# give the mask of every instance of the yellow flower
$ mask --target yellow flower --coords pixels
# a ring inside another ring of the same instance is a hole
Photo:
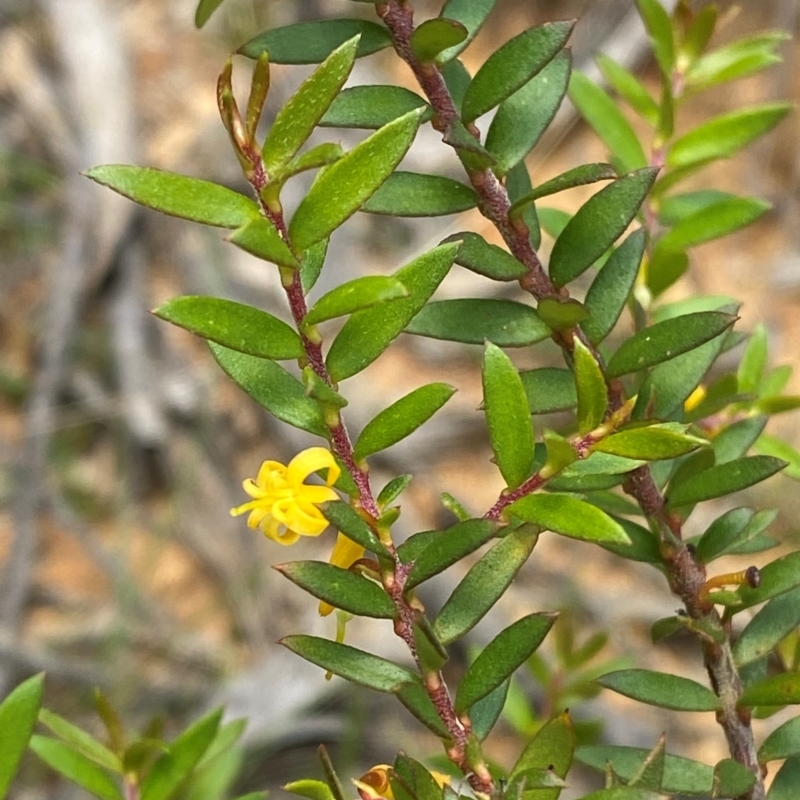
[[[362,797],[368,797],[374,800],[381,798],[385,800],[394,800],[393,791],[389,780],[393,770],[392,766],[381,764],[373,767],[353,783],[359,788]],[[431,770],[430,773],[440,788],[451,783],[451,776]]]
[[[684,411],[689,412],[695,408],[705,399],[707,392],[703,385],[699,385],[695,389],[684,402]]]
[[[341,472],[330,451],[322,447],[312,447],[303,451],[293,458],[287,466],[275,461],[264,461],[255,480],[248,479],[243,482],[244,491],[253,499],[231,510],[231,515],[236,516],[250,511],[247,523],[250,528],[261,528],[267,537],[281,544],[290,545],[296,542],[300,536],[319,536],[328,526],[328,522],[316,506],[321,503],[339,498],[332,487]],[[327,486],[305,484],[305,480],[312,474],[322,469],[327,469]]]
[[[351,566],[359,559],[363,557],[365,550],[363,546],[356,543],[340,532],[339,532],[335,546],[330,559],[332,565],[347,569]],[[319,614],[322,616],[328,616],[335,608],[329,604],[323,601],[319,605]]]

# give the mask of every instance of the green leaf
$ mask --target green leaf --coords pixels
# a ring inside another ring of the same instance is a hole
[[[106,186],[140,204],[166,214],[208,225],[226,228],[238,228],[259,215],[258,207],[254,201],[223,186],[206,181],[157,169],[126,165],[104,165],[87,170],[84,175],[98,183]]]
[[[761,764],[774,760],[796,757],[800,755],[800,715],[784,723],[770,733],[761,745],[758,751],[758,759]]]
[[[690,62],[694,62],[706,49],[713,34],[717,22],[718,12],[716,5],[704,6],[704,7],[694,14],[686,30],[681,49],[683,55],[689,58]]]
[[[551,332],[539,317],[535,309],[522,303],[501,299],[465,298],[430,302],[420,311],[406,327],[407,333],[438,339],[474,344],[483,344],[486,340],[502,347],[520,347],[533,344],[549,337]]]
[[[293,268],[299,268],[299,263],[296,257],[275,227],[270,221],[264,218],[256,218],[239,228],[229,237],[228,241],[255,256],[278,265]]]
[[[495,172],[501,176],[523,160],[536,145],[552,121],[566,93],[571,70],[571,55],[569,51],[561,51],[540,72],[501,102],[487,132],[485,147],[496,159]]]
[[[336,287],[319,299],[303,319],[303,327],[315,325],[327,320],[348,315],[356,311],[390,301],[408,297],[409,293],[405,286],[394,277],[374,275],[355,279]]]
[[[407,487],[413,478],[411,474],[404,474],[389,481],[380,492],[376,501],[379,508],[384,509],[393,503]]]
[[[515,202],[510,211],[511,215],[522,206],[537,199],[564,191],[579,186],[586,185],[605,180],[614,180],[619,176],[612,165],[604,163],[590,163],[569,170],[538,186],[521,199]]]
[[[652,41],[655,56],[663,75],[670,79],[675,62],[675,46],[672,25],[668,13],[658,0],[635,0],[648,34]]]
[[[456,587],[442,608],[433,626],[434,632],[439,641],[446,646],[460,638],[475,626],[503,595],[517,573],[529,557],[537,541],[538,533],[526,526],[508,535],[495,545],[472,566],[467,574]]]
[[[651,293],[655,298],[676,282],[687,271],[689,264],[688,255],[685,250],[670,250],[663,247],[655,246],[647,268],[646,281]]]
[[[551,254],[549,268],[552,279],[559,286],[565,285],[580,275],[602,256],[605,252],[625,230],[635,216],[655,178],[656,169],[646,168],[624,176],[593,195],[578,211],[568,223],[556,241]]]
[[[450,62],[469,45],[481,28],[497,0],[447,0],[440,13],[442,17],[459,21],[467,29],[467,37],[458,44],[441,52],[436,60],[439,65]]]
[[[648,160],[636,134],[613,100],[586,76],[574,70],[571,76],[568,92],[569,96],[581,115],[609,149],[614,158],[618,161],[623,172],[628,172],[646,167]]]
[[[769,203],[755,198],[732,197],[718,201],[686,217],[667,233],[658,243],[658,248],[669,251],[677,250],[690,247],[719,238],[752,223],[764,214],[771,207]]]
[[[715,766],[714,770],[712,798],[723,798],[738,797],[746,795],[756,782],[756,776],[751,769],[733,759],[729,758],[718,762]]]
[[[318,403],[306,396],[304,385],[284,369],[273,361],[259,358],[232,350],[212,342],[209,346],[216,361],[227,375],[254,400],[275,417],[293,426],[325,438],[329,435],[328,429],[324,422]]]
[[[572,763],[576,740],[573,725],[568,713],[564,712],[545,723],[538,731],[532,740],[523,751],[510,773],[508,782],[512,782],[525,771],[536,768],[552,770],[559,778],[565,778]],[[522,792],[521,800],[557,800],[561,789],[530,789]]]
[[[457,59],[453,59],[445,64],[441,69],[441,74],[450,93],[456,110],[460,113],[464,97],[472,79],[465,66]]]
[[[737,371],[738,387],[740,392],[752,392],[757,390],[761,382],[767,362],[768,354],[768,344],[766,328],[760,323],[755,328],[747,343]]]
[[[281,787],[284,791],[313,800],[335,800],[335,797],[328,784],[322,781],[309,779],[303,779],[288,783]]]
[[[616,377],[641,370],[666,361],[693,349],[718,336],[734,324],[736,317],[719,311],[709,311],[689,314],[659,322],[643,330],[624,341],[608,362],[606,374],[610,377]]]
[[[433,383],[415,389],[382,411],[365,426],[354,447],[354,458],[361,460],[374,453],[385,449],[407,437],[434,415],[450,398],[456,389],[444,383]]]
[[[44,675],[40,673],[26,680],[11,691],[0,704],[0,798],[5,798],[9,787],[16,773],[21,759],[26,749],[37,719],[42,700],[44,681]]]
[[[577,406],[577,395],[575,381],[573,374],[570,370],[546,367],[519,372],[526,394],[531,414],[544,414],[567,410]]]
[[[604,376],[600,367],[591,352],[578,338],[574,337],[573,363],[577,396],[577,417],[579,434],[584,435],[598,427],[603,420],[608,403],[608,394]]]
[[[416,93],[402,87],[377,85],[363,85],[345,89],[337,95],[319,122],[321,127],[337,127],[377,129],[414,110],[428,108],[426,101]]]
[[[604,54],[596,55],[596,61],[605,80],[621,98],[625,100],[634,111],[653,127],[657,125],[659,118],[659,107],[643,84],[629,71]]]
[[[319,508],[325,518],[340,532],[378,556],[389,558],[390,553],[374,534],[367,524],[349,504],[341,501],[331,501],[320,504]]]
[[[583,304],[573,298],[548,297],[541,300],[536,308],[540,318],[551,330],[560,331],[575,327],[589,317],[589,313]]]
[[[415,718],[442,740],[446,740],[450,735],[448,731],[420,680],[415,676],[414,680],[402,684],[394,692],[395,696]]]
[[[665,758],[662,791],[678,794],[707,795],[711,793],[713,782],[713,768],[703,763],[686,758],[667,754]],[[616,774],[626,781],[632,778],[649,754],[648,749],[631,747],[602,745],[604,746],[585,746],[577,748],[575,756],[578,761],[603,773],[606,769],[606,765],[610,764]]]
[[[662,561],[657,539],[650,530],[629,520],[612,515],[612,517],[622,528],[631,543],[621,544],[607,541],[597,542],[600,546],[624,559],[657,565],[661,565]]]
[[[414,681],[416,676],[408,670],[387,660],[341,643],[326,639],[307,635],[289,635],[278,642],[306,660],[354,683],[382,692],[390,693],[395,692],[405,683]]]
[[[506,188],[510,202],[515,204],[532,191],[531,179],[526,165],[523,160],[513,167],[506,176]],[[538,250],[541,244],[541,232],[536,206],[531,203],[520,209],[520,213],[513,216],[512,222],[518,227],[524,224],[529,233],[528,238],[530,243],[534,250]]]
[[[759,588],[754,588],[744,585],[740,586],[737,592],[741,600],[741,605],[737,607],[737,611],[752,607],[800,586],[800,551],[795,551],[768,564],[760,570],[761,582]]]
[[[636,427],[621,431],[604,438],[592,446],[590,450],[615,454],[629,458],[653,461],[676,458],[709,444],[705,439],[684,433],[687,426],[676,423],[663,423],[640,427]]]
[[[501,685],[524,663],[543,641],[556,619],[556,615],[549,613],[534,613],[524,617],[502,631],[489,643],[468,668],[458,687],[455,703],[455,709],[458,714],[468,711],[475,704]]]
[[[442,790],[431,773],[422,764],[401,752],[396,755],[393,770],[389,775],[390,785],[393,791],[394,800],[442,800],[443,795]]]
[[[467,28],[459,21],[443,16],[427,20],[414,29],[409,42],[411,51],[417,60],[423,63],[434,61],[445,50],[456,47],[467,39],[469,34]]]
[[[296,359],[305,356],[300,338],[292,328],[282,321],[265,312],[251,306],[220,298],[200,296],[182,296],[166,302],[153,311],[155,315],[208,340],[213,341],[230,349],[261,358],[279,359]]]
[[[323,239],[302,253],[300,271],[300,275],[303,292],[306,294],[313,288],[321,272],[326,257],[329,240]]]
[[[117,773],[122,773],[122,764],[118,756],[85,731],[75,726],[63,718],[45,709],[41,709],[38,720],[66,744],[100,766]]]
[[[584,304],[589,313],[589,318],[581,323],[581,327],[592,344],[599,344],[613,329],[625,306],[636,279],[644,250],[646,236],[644,229],[640,228],[629,235],[613,252],[594,280],[587,293]]]
[[[273,566],[276,570],[316,598],[354,615],[382,619],[393,619],[397,613],[394,604],[380,585],[356,573],[325,562],[313,561],[298,561]]]
[[[404,156],[415,136],[421,120],[422,110],[414,110],[392,121],[372,134],[337,161],[320,173],[311,188],[298,207],[289,225],[289,238],[296,248],[304,250],[326,237],[361,207],[385,181]]]
[[[702,564],[707,564],[729,551],[739,539],[746,529],[753,516],[752,509],[742,507],[729,510],[716,519],[703,534],[696,544],[696,557]]]
[[[198,29],[203,27],[214,12],[221,4],[224,0],[199,0],[199,2],[195,14],[195,25]]]
[[[769,456],[750,456],[711,467],[677,486],[669,492],[668,503],[671,509],[734,493],[765,480],[785,467],[785,462]]]
[[[302,379],[305,389],[305,394],[309,397],[317,401],[321,404],[323,409],[329,408],[338,409],[344,408],[348,405],[348,401],[341,395],[329,386],[313,369],[308,363],[302,370]]]
[[[360,58],[391,46],[391,38],[386,28],[376,23],[355,19],[329,19],[314,21],[302,22],[266,31],[243,45],[237,52],[252,59],[258,59],[264,51],[268,51],[271,64],[310,64],[322,62],[337,48],[354,37],[360,35],[356,57]]]
[[[269,129],[262,148],[265,168],[269,176],[283,168],[297,153],[310,136],[320,119],[336,97],[351,71],[355,59],[360,37],[354,36],[335,49],[317,69],[307,78],[299,88],[283,105]]]
[[[748,623],[736,641],[733,650],[735,662],[739,666],[750,663],[769,654],[781,640],[800,624],[800,589],[796,588],[769,601]]]
[[[445,129],[442,141],[452,147],[468,172],[484,170],[495,166],[496,160],[492,154],[482,145],[477,137],[456,117],[451,120]]]
[[[272,175],[272,184],[282,184],[290,178],[305,171],[328,166],[338,160],[344,155],[344,151],[339,143],[323,143],[309,149],[293,158],[282,168],[275,171]]]
[[[691,215],[703,210],[722,200],[733,199],[735,195],[714,189],[706,189],[674,195],[669,197],[661,198],[658,204],[658,218],[662,225],[669,227],[675,226]]]
[[[356,374],[372,363],[407,326],[429,299],[449,270],[456,256],[458,243],[442,245],[420,256],[397,271],[393,276],[409,290],[409,296],[386,305],[376,306],[353,313],[344,325],[330,347],[326,361],[332,379],[337,382]]]
[[[759,437],[767,422],[767,416],[753,416],[738,421],[726,427],[715,435],[711,443],[715,453],[717,464],[725,463],[744,456]]]
[[[77,752],[63,742],[34,734],[30,740],[30,749],[45,763],[60,774],[101,800],[122,800],[122,794],[115,781],[106,771],[81,753]]]
[[[668,800],[667,795],[648,789],[637,786],[618,786],[616,787],[598,790],[584,796],[581,800]]]
[[[472,732],[479,741],[483,741],[493,728],[503,711],[506,701],[511,679],[507,679],[482,699],[476,702],[469,710],[469,717],[472,724]]]
[[[643,703],[676,710],[691,711],[713,711],[720,709],[720,700],[710,689],[696,682],[679,676],[640,669],[631,669],[607,673],[597,679],[600,685]]]
[[[533,428],[526,394],[518,372],[509,358],[502,350],[490,342],[486,342],[482,374],[484,407],[490,441],[497,465],[509,489],[516,488],[529,477],[533,463],[534,443]]]
[[[470,122],[493,108],[520,88],[545,67],[564,46],[571,33],[574,23],[570,21],[548,23],[525,31],[504,44],[485,61],[472,80],[464,96],[461,115],[464,122]]]
[[[517,280],[527,274],[527,268],[506,250],[496,245],[491,244],[478,234],[471,232],[461,232],[448,237],[445,241],[461,241],[461,246],[456,257],[456,263],[474,272],[481,274],[498,281],[508,281]]]
[[[784,673],[765,678],[745,688],[737,703],[738,707],[771,705],[778,706],[800,703],[800,673]]]
[[[559,209],[543,207],[545,208],[537,208],[537,212],[542,229],[552,238],[555,239],[561,234],[573,216],[567,212]]]
[[[607,514],[589,503],[570,495],[536,493],[517,500],[508,508],[511,513],[544,529],[569,537],[596,543],[608,542],[620,544],[629,544],[630,540],[621,525]]]
[[[361,207],[361,211],[377,214],[405,217],[431,217],[459,213],[475,207],[478,203],[478,196],[472,188],[458,181],[442,176],[398,171],[390,175],[383,184]]]
[[[398,555],[404,563],[414,562],[405,585],[406,590],[412,589],[456,563],[480,547],[497,533],[498,524],[490,520],[474,519],[458,523],[444,531],[424,532],[411,537],[398,548]],[[417,551],[418,544],[424,544],[424,548]],[[430,534],[431,538],[427,539],[426,534]]]
[[[768,103],[728,113],[719,116],[701,125],[673,142],[667,155],[667,165],[671,170],[715,159],[726,158],[775,127],[792,109],[792,105],[788,103]]]
[[[216,735],[222,715],[222,709],[217,709],[189,727],[169,745],[168,751],[159,757],[141,784],[141,800],[167,800],[176,796],[181,786],[209,747]]]
[[[800,781],[800,758],[790,758],[785,762],[775,776],[767,794],[767,800],[792,800],[796,797],[797,787]]]

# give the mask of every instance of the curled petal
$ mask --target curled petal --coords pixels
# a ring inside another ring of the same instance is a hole
[[[327,469],[327,486],[332,486],[338,478],[341,472],[339,467],[330,451],[322,447],[312,447],[301,452],[292,459],[287,468],[286,478],[292,488],[300,487],[308,476],[322,469]]]

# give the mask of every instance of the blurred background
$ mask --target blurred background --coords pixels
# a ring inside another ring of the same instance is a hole
[[[219,371],[202,342],[151,317],[147,310],[178,294],[212,294],[258,305],[287,318],[276,271],[225,243],[223,232],[148,212],[79,176],[81,170],[101,163],[133,163],[181,172],[247,191],[216,111],[215,79],[229,53],[263,29],[327,15],[371,16],[371,6],[339,0],[227,0],[202,32],[193,27],[195,0],[0,0],[0,601],[0,697],[27,675],[47,670],[46,706],[98,733],[90,698],[95,685],[106,691],[134,731],[161,713],[169,735],[213,705],[226,704],[229,718],[250,717],[236,785],[240,791],[273,787],[317,771],[315,747],[325,741],[345,777],[389,759],[399,746],[420,759],[437,752],[436,744],[395,701],[352,689],[281,649],[274,641],[292,631],[334,636],[334,620],[318,618],[315,603],[269,567],[280,561],[329,556],[330,536],[284,551],[228,515],[242,501],[241,480],[256,473],[264,457],[286,461],[313,439],[268,417]],[[588,637],[613,629],[611,641],[586,663],[594,670],[636,662],[705,680],[694,642],[677,637],[653,649],[648,626],[678,607],[660,574],[643,565],[621,564],[603,551],[545,535],[511,592],[471,637],[479,645],[510,621],[532,610],[568,610],[534,670],[520,678],[506,716],[487,744],[491,757],[508,768],[535,725],[555,706],[571,705],[587,739],[649,746],[666,729],[670,750],[711,762],[724,756],[724,742],[710,715],[660,713],[616,697],[564,685],[563,664]],[[448,380],[460,392],[423,430],[373,460],[375,487],[406,471],[416,476],[403,498],[400,535],[453,523],[438,496],[451,491],[477,516],[485,512],[501,489],[478,409],[480,349],[402,336],[398,346],[345,385],[348,424],[356,431],[387,403],[430,380]],[[685,184],[764,196],[774,208],[750,229],[695,250],[692,271],[667,295],[728,294],[743,300],[741,330],[763,321],[769,330],[773,365],[798,362],[800,294],[800,130],[796,114],[735,159]],[[580,16],[572,44],[577,67],[592,71],[591,54],[604,50],[656,85],[645,37],[630,0],[499,0],[482,34],[464,57],[473,71],[497,45],[534,23]],[[797,36],[800,20],[797,0],[766,0],[736,9],[724,2],[715,45],[761,29],[783,29],[794,35],[782,48],[782,65],[688,101],[678,125],[680,131],[742,104],[800,97]],[[478,215],[422,221],[399,221],[359,214],[334,236],[317,293],[359,274],[390,271],[459,229],[474,229],[497,241]],[[607,158],[597,138],[566,107],[528,162],[535,185],[579,163]],[[748,501],[781,509],[773,531],[790,541],[800,506],[793,483],[779,475]],[[31,756],[13,792],[13,798],[80,798],[87,795],[58,781]],[[459,176],[458,164],[429,128],[407,158],[408,167]],[[412,87],[409,72],[385,52],[357,62],[350,83],[394,82]],[[352,622],[348,642],[403,659],[387,622]],[[264,124],[310,70],[304,67],[275,67]],[[440,290],[441,297],[509,292],[456,269]],[[690,533],[699,533],[726,507],[708,503],[689,520]],[[558,353],[544,347],[516,359],[525,368],[558,363]],[[549,205],[574,211],[593,190],[574,190],[554,197]],[[784,415],[769,430],[799,444],[796,416]],[[458,578],[443,576],[424,598],[435,609]],[[352,147],[362,133],[325,129],[319,137]],[[286,206],[294,207],[307,186],[301,178],[287,187]],[[250,62],[236,58],[234,83],[245,91]],[[440,2],[415,2],[418,21],[438,13]],[[456,675],[470,655],[465,649],[449,665]],[[800,393],[796,376],[788,391]]]

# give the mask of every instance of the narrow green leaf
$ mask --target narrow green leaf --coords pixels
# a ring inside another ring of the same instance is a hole
[[[471,187],[447,177],[399,171],[390,175],[383,184],[361,207],[363,212],[385,215],[405,217],[428,217],[448,215],[463,212],[475,207],[478,203],[478,196]]]
[[[344,155],[344,151],[339,143],[322,143],[303,152],[293,158],[282,168],[273,173],[271,181],[275,184],[281,184],[290,178],[305,171],[324,167],[334,163]]]
[[[556,619],[556,615],[549,613],[534,613],[524,617],[503,630],[490,642],[472,663],[459,684],[455,702],[455,709],[458,714],[467,711],[476,703],[502,684],[524,663],[543,641]]]
[[[770,761],[800,756],[800,716],[796,716],[781,725],[769,734],[758,750],[758,757],[759,763],[764,764]]]
[[[302,253],[301,258],[300,275],[303,292],[307,295],[315,284],[322,270],[327,253],[329,239],[325,238]]]
[[[585,203],[568,223],[556,241],[551,254],[549,269],[553,281],[561,287],[580,275],[602,256],[605,252],[625,230],[637,213],[655,178],[656,170],[647,168],[624,176],[598,192]]]
[[[335,800],[335,797],[328,784],[322,781],[309,779],[303,779],[288,783],[281,787],[284,791],[313,800]]]
[[[621,98],[625,100],[634,111],[653,127],[657,125],[659,118],[659,107],[643,84],[629,71],[604,54],[598,54],[595,59],[605,80]]]
[[[640,669],[630,669],[608,673],[598,678],[598,683],[604,687],[644,703],[670,709],[688,711],[713,711],[720,708],[720,700],[710,689],[696,682],[679,676]]]
[[[327,366],[332,379],[337,382],[356,374],[372,363],[409,324],[427,302],[449,270],[456,256],[458,243],[440,245],[396,271],[394,277],[409,290],[409,297],[394,301],[390,304],[363,309],[352,314],[333,341],[327,356]]]
[[[30,749],[45,763],[61,775],[102,800],[122,800],[122,794],[115,781],[105,770],[87,757],[60,741],[37,735],[33,735],[30,740]]]
[[[354,36],[335,49],[317,69],[307,78],[299,88],[283,105],[269,129],[262,148],[265,169],[269,175],[283,168],[297,153],[310,136],[317,124],[336,96],[349,75],[355,60],[360,37]]]
[[[461,246],[456,257],[456,263],[474,272],[481,274],[498,281],[508,281],[517,280],[527,274],[527,268],[506,250],[496,245],[490,244],[481,236],[472,232],[459,232],[443,241],[461,241]]]
[[[714,189],[705,189],[670,196],[660,199],[658,205],[658,218],[662,225],[669,227],[675,226],[691,215],[711,206],[719,201],[733,199],[735,195]]]
[[[318,403],[306,396],[305,388],[301,382],[272,360],[259,358],[232,350],[212,342],[209,344],[212,354],[225,373],[253,399],[275,417],[291,425],[323,437],[327,439],[329,433],[322,416]]]
[[[159,757],[141,784],[141,800],[167,800],[176,796],[179,789],[206,751],[216,735],[222,715],[222,709],[216,709],[188,728],[169,744],[169,750]]]
[[[221,4],[224,0],[199,0],[199,1],[195,14],[195,25],[198,29],[203,27],[214,12]]]
[[[414,680],[403,683],[393,692],[402,705],[420,722],[442,740],[447,740],[450,735],[448,731],[420,680],[415,676]]]
[[[508,535],[490,549],[470,570],[456,587],[442,608],[433,626],[435,635],[445,647],[460,638],[475,626],[503,595],[519,570],[530,556],[538,537],[536,530],[525,526]]]
[[[258,207],[254,201],[223,186],[206,181],[157,169],[126,165],[104,165],[87,170],[84,175],[98,183],[106,186],[140,204],[166,214],[208,225],[226,228],[238,228],[259,215]]]
[[[408,297],[408,291],[402,283],[394,277],[374,275],[355,279],[336,287],[319,299],[303,319],[303,326],[316,325],[327,320],[348,315],[356,311],[390,301]]]
[[[719,116],[701,125],[673,142],[667,156],[667,165],[671,170],[715,159],[726,158],[775,127],[791,111],[792,105],[788,103],[768,103],[728,113]]]
[[[581,327],[588,338],[595,345],[602,341],[613,329],[625,306],[636,279],[644,250],[646,236],[644,229],[640,228],[629,235],[613,252],[594,280],[587,293],[584,304],[589,313],[589,318],[581,323]]]
[[[525,771],[536,768],[552,770],[558,778],[565,778],[571,766],[576,742],[575,730],[567,711],[547,721],[538,731],[532,740],[523,751],[510,773],[508,781],[512,782]],[[561,789],[530,789],[522,791],[521,800],[557,800]]]
[[[668,360],[693,349],[718,336],[734,324],[736,317],[722,312],[710,311],[689,314],[657,323],[641,331],[625,341],[608,362],[607,373],[608,377],[616,377],[641,370]]]
[[[518,372],[509,358],[502,350],[490,342],[486,342],[482,374],[484,406],[489,436],[496,463],[509,488],[517,488],[530,474],[533,462],[534,444],[533,428],[525,391]]]
[[[79,752],[95,763],[113,772],[122,773],[122,764],[118,756],[85,731],[75,726],[60,716],[42,708],[39,714],[39,721],[74,750]]]
[[[577,395],[575,381],[573,374],[570,370],[546,367],[519,372],[526,394],[531,414],[544,414],[567,410],[577,406]]]
[[[271,64],[312,64],[322,62],[337,48],[354,37],[360,35],[356,57],[360,58],[391,46],[391,38],[386,28],[376,23],[355,19],[329,19],[315,21],[301,22],[263,32],[238,49],[237,53],[253,59],[259,58],[264,51],[268,51]]]
[[[598,542],[600,546],[622,558],[643,563],[661,565],[662,560],[657,539],[650,530],[622,517],[611,515],[614,520],[622,527],[630,543],[621,544],[608,541]]]
[[[589,313],[583,304],[573,298],[547,297],[539,301],[537,308],[537,312],[541,320],[553,331],[561,331],[574,328],[589,317]]]
[[[332,165],[318,175],[316,180],[298,207],[289,225],[289,237],[295,247],[304,250],[326,237],[364,204],[389,176],[408,150],[420,124],[422,111],[415,110],[400,117],[376,131]]]
[[[676,423],[663,423],[627,429],[604,438],[592,446],[591,450],[615,454],[629,458],[653,461],[676,458],[709,444],[706,440],[684,433],[687,426]]]
[[[354,456],[358,461],[374,453],[385,449],[407,437],[434,415],[450,398],[456,389],[444,383],[433,383],[415,389],[382,411],[365,426],[354,447]]]
[[[337,95],[319,122],[321,127],[336,127],[377,129],[414,110],[428,108],[426,101],[416,93],[402,87],[377,85],[363,85],[345,89]]]
[[[775,776],[767,794],[767,800],[794,800],[797,792],[797,787],[800,783],[800,758],[789,758],[782,766]]]
[[[577,396],[577,417],[579,433],[583,436],[598,427],[603,420],[608,403],[608,394],[604,376],[599,365],[590,351],[578,338],[574,337],[573,363]]]
[[[0,798],[5,798],[9,787],[16,773],[21,759],[26,749],[37,719],[42,700],[44,681],[44,674],[38,674],[28,679],[13,689],[0,704]]]
[[[767,705],[780,706],[800,703],[800,673],[782,673],[784,674],[773,675],[745,688],[737,703],[737,707],[747,707]]]
[[[367,524],[349,504],[341,501],[329,501],[318,506],[324,517],[340,532],[378,556],[389,558],[390,554],[386,548],[378,539]]]
[[[429,770],[417,761],[400,752],[395,758],[393,770],[389,777],[394,800],[443,800],[442,788],[437,782]]]
[[[479,741],[483,741],[493,728],[503,711],[506,701],[511,679],[507,679],[482,699],[473,704],[469,711],[469,717],[472,724],[472,732]]]
[[[608,542],[620,544],[629,544],[630,540],[621,525],[604,512],[589,503],[570,495],[536,493],[527,496],[513,503],[509,508],[510,513],[542,528],[569,537],[596,543]]]
[[[536,187],[527,195],[520,200],[514,203],[510,212],[513,214],[515,210],[526,204],[542,197],[558,193],[579,186],[586,185],[605,180],[614,180],[619,176],[612,165],[604,163],[591,163],[571,169]]]
[[[381,586],[363,576],[351,571],[325,562],[313,561],[297,561],[273,566],[276,570],[316,598],[345,611],[358,616],[386,619],[395,618],[396,612],[394,604]]]
[[[572,71],[568,92],[569,96],[581,115],[609,149],[614,158],[618,161],[623,172],[628,172],[645,167],[648,162],[647,158],[636,134],[613,100],[586,76],[579,72]]]
[[[757,390],[762,379],[767,362],[768,354],[768,344],[766,328],[760,323],[755,328],[747,343],[737,371],[738,387],[740,392],[752,392]]]
[[[739,587],[737,593],[742,602],[737,610],[743,610],[776,597],[800,585],[800,551],[795,551],[768,564],[760,570],[761,582],[759,588],[752,588],[745,585]]]
[[[426,20],[413,30],[409,43],[411,50],[416,59],[424,63],[434,61],[444,51],[455,47],[465,41],[468,37],[468,30],[460,21],[443,17]]]
[[[658,0],[635,0],[648,34],[652,42],[655,55],[663,75],[670,79],[675,61],[675,46],[672,25],[668,13]]]
[[[668,796],[659,792],[637,786],[618,786],[616,787],[598,790],[584,796],[581,800],[668,800]]]
[[[413,478],[411,474],[404,474],[389,481],[380,492],[376,501],[380,509],[384,509],[393,503],[407,487]]]
[[[769,456],[750,456],[711,467],[681,484],[669,492],[668,503],[671,509],[734,493],[765,480],[785,467],[785,462]]]
[[[752,770],[743,764],[733,759],[729,758],[721,761],[715,765],[713,783],[712,798],[727,798],[745,796],[756,782],[756,776]]]
[[[672,250],[656,245],[652,253],[647,269],[647,285],[653,297],[657,297],[676,282],[687,271],[689,263],[688,255],[685,250]]]
[[[696,557],[702,563],[706,564],[726,553],[739,539],[754,516],[752,509],[741,507],[729,510],[716,519],[703,534],[696,544]]]
[[[510,202],[514,204],[530,193],[532,189],[531,181],[526,164],[522,161],[515,165],[506,176],[506,187]],[[528,230],[530,243],[534,250],[538,250],[541,244],[541,230],[537,210],[534,203],[524,205],[519,214],[515,214],[512,220],[517,227],[524,223]]]
[[[439,53],[436,62],[440,65],[450,62],[467,47],[477,34],[497,0],[447,0],[441,10],[441,16],[450,19],[460,21],[467,31],[467,37],[458,44]]]
[[[574,25],[570,20],[548,23],[525,31],[507,42],[492,54],[481,66],[467,89],[462,106],[462,121],[470,122],[493,108],[520,88],[547,65],[565,45]]]
[[[456,563],[479,548],[497,533],[498,524],[489,520],[465,520],[443,531],[425,532],[411,537],[398,548],[398,555],[404,563],[414,562],[405,585],[406,590],[412,589]],[[417,552],[417,542],[425,546]],[[429,540],[424,537],[428,533],[432,534]]]
[[[296,257],[275,227],[269,220],[259,217],[238,228],[227,240],[254,256],[279,265],[292,268],[300,267]]]
[[[407,333],[438,339],[474,344],[482,344],[487,340],[500,347],[521,347],[533,344],[549,337],[551,332],[539,317],[535,309],[525,304],[510,300],[496,299],[465,298],[430,302],[410,322],[405,329]]]
[[[767,422],[767,416],[753,416],[738,421],[726,427],[714,436],[711,443],[715,453],[717,465],[745,456],[759,437]]]
[[[461,61],[455,58],[446,63],[441,69],[441,74],[450,93],[456,110],[460,113],[464,97],[472,79],[470,74]]]
[[[538,142],[552,121],[566,93],[571,70],[571,55],[569,51],[561,51],[537,74],[504,100],[500,104],[488,130],[485,143],[486,148],[496,159],[495,173],[502,176],[506,174],[526,157]]]
[[[306,660],[354,683],[382,692],[394,693],[405,683],[414,681],[415,675],[408,670],[394,663],[350,646],[327,639],[306,635],[293,635],[282,638],[279,643]]]
[[[153,311],[156,316],[204,338],[236,351],[263,358],[278,359],[296,359],[304,356],[303,346],[297,333],[287,324],[267,313],[251,306],[220,298],[200,296],[182,296],[166,302]]]
[[[800,589],[796,588],[769,601],[747,624],[734,645],[734,658],[738,666],[748,664],[767,655],[781,640],[800,624]]]

